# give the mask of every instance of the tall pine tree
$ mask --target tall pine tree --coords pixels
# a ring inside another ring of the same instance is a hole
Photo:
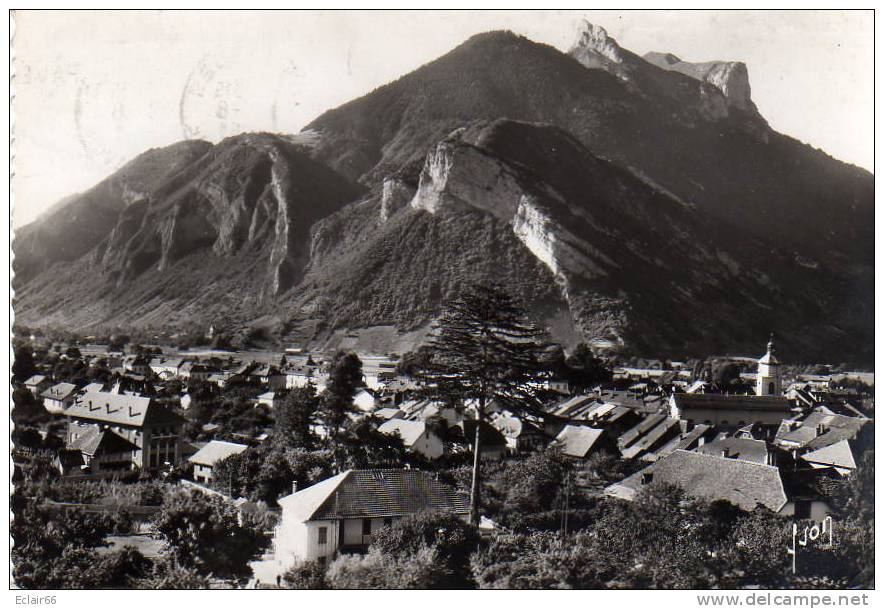
[[[478,525],[480,504],[481,422],[486,420],[488,406],[494,401],[514,412],[538,413],[546,392],[540,379],[544,369],[544,358],[547,345],[546,334],[532,322],[524,308],[500,286],[495,284],[470,284],[461,295],[450,303],[438,321],[438,332],[429,345],[429,360],[421,363],[417,375],[424,382],[428,395],[436,399],[474,403],[478,420],[473,446],[474,457],[471,488],[470,521]]]

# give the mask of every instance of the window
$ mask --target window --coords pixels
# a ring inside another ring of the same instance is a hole
[[[328,541],[327,537],[328,537],[327,533],[328,533],[327,527],[323,526],[318,528],[318,545],[326,545]]]
[[[363,536],[371,534],[371,519],[365,517],[362,521],[362,532]]]
[[[772,395],[775,393],[775,384],[772,382],[768,384],[768,393]]]

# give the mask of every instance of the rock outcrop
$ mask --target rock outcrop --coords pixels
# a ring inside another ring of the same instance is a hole
[[[646,61],[663,69],[684,74],[700,81],[709,83],[722,92],[730,105],[741,110],[749,112],[758,112],[752,100],[747,67],[743,62],[715,61],[699,63],[692,63],[683,61],[676,56],[669,53],[650,52],[643,56]]]

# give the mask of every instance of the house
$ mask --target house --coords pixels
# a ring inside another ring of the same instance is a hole
[[[67,444],[69,445],[87,432],[90,426],[98,425],[117,434],[136,445],[137,450],[133,452],[132,459],[137,468],[148,471],[155,471],[168,465],[175,465],[180,462],[180,449],[181,435],[184,419],[164,406],[145,396],[104,392],[91,392],[84,395],[64,412],[68,419]]]
[[[854,472],[857,466],[854,452],[849,440],[841,440],[841,441],[807,453],[799,457],[811,465],[814,469],[833,468],[842,476],[848,476]]]
[[[56,462],[63,475],[90,473],[94,474],[112,472],[122,472],[134,469],[133,455],[138,449],[137,445],[109,429],[104,429],[99,425],[86,425],[81,428],[82,433],[72,436],[68,435],[68,441],[64,449],[60,453]]]
[[[213,479],[213,468],[219,462],[233,455],[240,454],[248,448],[247,445],[223,441],[212,440],[191,456],[189,460],[193,465],[193,477],[195,481],[207,484],[211,483]]]
[[[507,453],[507,442],[502,433],[485,420],[479,421],[481,458],[487,460],[503,460]],[[460,429],[463,435],[464,443],[468,445],[472,451],[475,440],[477,424],[476,419],[463,419],[455,428]]]
[[[286,389],[291,389],[305,387],[310,383],[318,371],[316,366],[303,365],[305,366],[288,367],[284,372],[286,380],[285,385]]]
[[[79,394],[82,394],[99,391],[102,391],[104,387],[104,384],[99,382],[93,382],[95,383],[90,383],[85,386],[78,391]]]
[[[492,421],[492,425],[505,436],[509,454],[522,454],[541,449],[547,445],[547,438],[542,429],[536,424],[524,418],[510,415],[502,415],[497,417]]]
[[[411,452],[418,453],[431,460],[437,459],[444,454],[444,445],[442,439],[423,422],[413,421],[394,418],[385,422],[377,428],[379,432],[390,435],[398,435],[407,449]]]
[[[726,458],[744,460],[760,464],[777,465],[776,452],[770,449],[765,441],[746,438],[732,437],[714,439],[696,448],[696,452],[709,455],[716,455]]]
[[[358,391],[354,397],[353,403],[361,412],[369,412],[375,409],[375,407],[377,400],[375,394],[370,390],[363,388]]]
[[[271,392],[266,392],[260,395],[256,398],[256,405],[263,405],[269,408],[273,408],[276,400],[278,399],[273,391],[269,391]]]
[[[282,374],[276,366],[268,365],[264,365],[257,368],[251,372],[250,377],[253,381],[265,386],[274,391],[285,389],[287,382],[285,374]]]
[[[32,376],[24,382],[24,387],[30,391],[32,395],[37,396],[47,388],[51,382],[47,376],[38,374]]]
[[[574,426],[568,425],[559,433],[554,442],[558,447],[562,455],[576,459],[585,459],[592,453],[605,448],[606,442],[605,443],[606,435],[605,430],[582,426]]]
[[[51,413],[61,413],[74,402],[76,395],[77,388],[74,384],[62,382],[52,386],[44,391],[41,395],[43,399],[43,404],[47,411]]]
[[[397,408],[381,408],[370,414],[381,419],[387,420],[396,419],[402,419],[404,416],[404,412]]]
[[[167,381],[178,377],[179,369],[183,362],[183,358],[177,357],[171,358],[154,358],[150,363],[151,372],[160,379]]]
[[[150,362],[147,357],[142,354],[138,354],[124,357],[123,364],[124,371],[140,376],[147,377],[152,374]]]
[[[818,407],[803,418],[793,418],[782,421],[776,433],[775,444],[789,450],[817,450],[837,443],[843,440],[863,439],[865,435],[871,433],[872,420],[864,417],[854,417],[837,414],[824,407]]]
[[[279,522],[274,533],[274,570],[280,575],[299,562],[316,560],[325,563],[341,553],[361,553],[366,551],[374,534],[381,528],[405,516],[428,510],[450,510],[466,519],[469,509],[467,499],[457,494],[454,489],[437,480],[434,474],[413,469],[380,469],[376,470],[349,470],[280,499],[281,512]]]
[[[793,416],[793,403],[784,396],[769,396],[675,393],[670,397],[669,408],[670,417],[686,421],[689,423],[722,426],[744,426],[751,423],[758,423],[777,426],[782,420]]]
[[[778,467],[750,461],[681,450],[676,450],[646,468],[607,488],[605,492],[610,496],[628,500],[633,500],[644,486],[654,483],[665,483],[681,487],[687,495],[711,501],[722,500],[727,501],[746,511],[751,511],[760,505],[774,512],[784,510],[789,502]]]

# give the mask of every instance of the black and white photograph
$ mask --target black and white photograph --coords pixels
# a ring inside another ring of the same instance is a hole
[[[9,598],[14,604],[88,608],[197,599],[191,596],[119,595],[119,591],[212,590],[226,601],[348,603],[335,590],[395,590],[365,603],[488,604],[504,599],[452,591],[579,590],[568,603],[637,602],[677,606],[870,606],[875,590],[875,10],[852,10],[479,10],[42,10],[9,10],[10,90],[9,323]]]

